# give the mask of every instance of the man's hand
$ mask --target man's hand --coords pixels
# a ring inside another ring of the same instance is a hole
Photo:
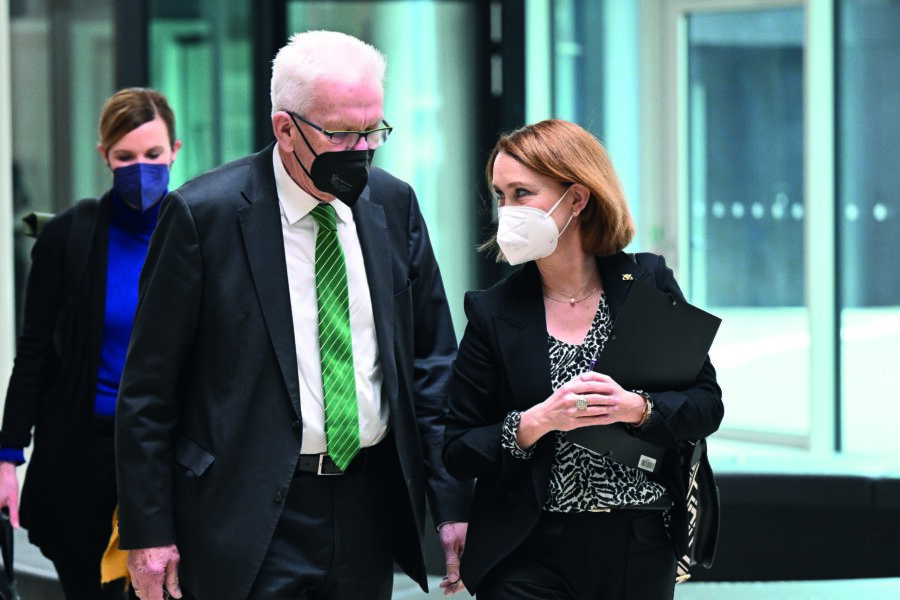
[[[460,578],[460,559],[463,553],[468,524],[464,522],[448,522],[440,526],[439,530],[440,540],[445,552],[447,573],[440,585],[443,590],[445,596],[453,595],[463,590],[464,585]]]
[[[128,557],[128,566],[132,579],[132,585],[137,596],[143,600],[163,600],[167,598],[181,598],[182,596],[178,580],[178,567],[180,556],[176,547],[174,544],[167,546],[130,550]]]
[[[19,520],[18,502],[19,490],[19,486],[16,471],[16,466],[13,462],[0,461],[0,507],[8,507],[10,523],[16,528],[20,527]]]

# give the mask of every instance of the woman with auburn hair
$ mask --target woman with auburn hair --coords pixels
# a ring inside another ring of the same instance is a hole
[[[447,470],[458,479],[476,479],[476,490],[461,567],[462,581],[480,600],[577,599],[660,599],[673,597],[677,557],[684,553],[687,541],[686,491],[679,460],[679,441],[712,435],[724,417],[721,391],[708,356],[694,384],[686,389],[648,392],[624,388],[608,375],[591,370],[593,359],[600,354],[632,280],[645,280],[680,300],[684,297],[663,257],[651,253],[624,254],[636,231],[620,183],[604,147],[589,133],[574,123],[553,119],[529,125],[501,137],[489,158],[485,177],[498,205],[498,232],[482,249],[496,251],[499,260],[523,267],[489,289],[468,293],[464,302],[468,322],[456,359],[443,454]],[[623,423],[635,437],[666,448],[661,468],[652,474],[567,440],[567,432],[583,427]]]
[[[66,599],[124,598],[123,585],[101,586],[100,561],[110,539],[117,498],[113,438],[116,397],[138,299],[138,279],[156,223],[160,202],[168,189],[170,169],[182,144],[175,136],[175,117],[165,97],[155,90],[140,88],[122,89],[107,100],[99,120],[99,154],[111,171],[112,187],[98,200],[85,200],[47,221],[34,244],[25,298],[24,324],[7,393],[0,437],[0,506],[8,508],[11,524],[20,526],[19,483],[15,468],[25,462],[24,449],[35,439],[21,498],[21,525],[29,530],[29,538],[55,566]]]

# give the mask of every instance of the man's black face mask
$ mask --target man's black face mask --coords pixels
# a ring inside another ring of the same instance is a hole
[[[349,206],[353,206],[367,185],[370,166],[375,150],[354,150],[332,151],[317,154],[308,141],[291,114],[292,120],[297,130],[310,150],[315,156],[311,167],[308,171],[294,151],[295,159],[317,188],[321,191],[332,195],[339,199]]]

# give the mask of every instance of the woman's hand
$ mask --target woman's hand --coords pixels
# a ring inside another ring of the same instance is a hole
[[[574,378],[555,391],[548,399],[522,413],[517,435],[517,442],[522,449],[528,449],[549,431],[568,431],[582,427],[594,425],[607,425],[615,422],[636,423],[641,422],[644,412],[644,399],[638,394],[625,390],[609,376],[593,371],[589,371]]]
[[[19,521],[18,505],[19,487],[16,471],[16,466],[13,462],[0,461],[0,507],[8,507],[10,522],[16,529],[20,526]]]

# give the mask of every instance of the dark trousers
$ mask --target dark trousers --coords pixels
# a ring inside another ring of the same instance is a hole
[[[582,513],[564,514],[543,512],[535,530],[523,545],[490,570],[479,585],[476,596],[480,600],[663,600],[673,598],[676,560],[672,543],[665,530],[662,510],[615,510],[608,513]]]
[[[83,507],[80,514],[72,514],[67,527],[56,532],[51,551],[44,552],[54,565],[66,600],[98,599],[107,600],[119,600],[130,597],[125,593],[124,579],[101,586],[100,562],[109,542],[112,531],[112,519],[117,500],[112,419],[95,422],[90,438],[90,446],[72,451],[84,451],[87,459],[84,470],[85,484],[78,490],[59,490],[61,501],[61,510],[65,510],[65,498],[77,494],[83,497],[73,504]]]
[[[393,513],[396,506],[395,497],[406,497],[398,494],[399,461],[393,441],[390,437],[355,459],[343,475],[330,476],[299,472],[295,475],[280,519],[248,600],[391,600],[393,580]]]

